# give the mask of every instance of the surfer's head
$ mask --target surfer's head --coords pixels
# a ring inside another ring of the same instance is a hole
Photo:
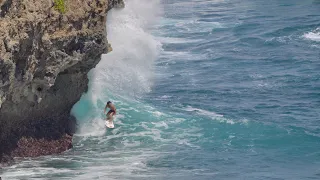
[[[109,101],[108,100],[107,105],[109,108],[110,104],[113,104],[111,103],[113,102]]]

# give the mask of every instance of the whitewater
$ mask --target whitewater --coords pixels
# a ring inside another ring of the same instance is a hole
[[[200,0],[127,0],[125,9],[114,9],[109,12],[107,22],[108,40],[114,51],[101,56],[101,61],[89,74],[89,90],[73,108],[72,113],[78,120],[78,130],[74,137],[74,148],[62,154],[33,158],[17,159],[17,164],[0,170],[0,175],[3,180],[10,179],[146,179],[186,180],[197,179],[225,179],[229,180],[248,179],[256,180],[281,179],[320,179],[320,44],[320,2],[312,0],[301,1],[297,0],[270,1],[254,0],[216,0],[212,1]],[[118,113],[115,119],[115,129],[105,129],[103,112],[105,104],[110,100],[116,105]]]

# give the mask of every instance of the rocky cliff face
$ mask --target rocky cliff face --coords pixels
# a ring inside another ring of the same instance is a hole
[[[99,62],[101,53],[106,53],[111,49],[106,38],[106,12],[113,7],[120,7],[124,5],[122,0],[4,0],[0,0],[0,163],[5,154],[10,156],[12,151],[26,152],[27,145],[21,147],[17,145],[26,144],[19,141],[28,142],[28,137],[34,144],[37,139],[44,143],[52,142],[57,143],[68,134],[73,134],[75,122],[69,115],[72,107],[80,98],[83,92],[87,90],[88,79],[86,74]],[[29,156],[29,153],[19,153],[13,155],[24,156]],[[43,152],[38,155],[47,154],[51,152]],[[63,146],[67,146],[65,142],[62,142]],[[70,143],[67,148],[71,148]]]

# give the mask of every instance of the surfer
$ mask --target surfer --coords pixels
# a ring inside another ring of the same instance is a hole
[[[105,115],[106,114],[107,117],[106,121],[107,120],[111,121],[112,120],[114,115],[116,115],[116,108],[112,102],[110,101],[108,101],[106,107],[105,105],[104,113]],[[110,109],[107,114],[106,113],[106,111],[108,107]]]

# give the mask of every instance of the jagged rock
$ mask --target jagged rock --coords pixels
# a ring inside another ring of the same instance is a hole
[[[43,138],[41,139],[30,138],[23,137],[19,140],[17,144],[17,148],[12,152],[12,155],[16,157],[36,157],[41,155],[45,155],[56,154],[67,150],[71,148],[72,146],[72,136],[68,135],[63,135],[61,139],[55,140],[48,140]]]
[[[87,91],[88,80],[87,75],[88,71],[95,67],[99,61],[101,53],[107,53],[111,48],[106,39],[106,12],[113,7],[124,7],[123,0],[104,0],[100,1],[84,0],[69,0],[64,3],[65,12],[59,12],[53,0],[0,0],[0,163],[4,154],[9,154],[17,148],[22,137],[31,138],[35,141],[43,138],[47,141],[54,140],[58,142],[68,134],[72,135],[74,131],[75,121],[70,119],[70,111],[72,107],[80,98],[83,92]],[[48,154],[44,152],[36,155]],[[70,149],[70,145],[65,145]],[[61,147],[61,151],[66,149]]]
[[[117,8],[124,8],[125,6],[124,1],[122,0],[112,0],[114,1],[109,1],[109,6],[108,4],[109,9],[107,10],[109,10],[114,7]]]

